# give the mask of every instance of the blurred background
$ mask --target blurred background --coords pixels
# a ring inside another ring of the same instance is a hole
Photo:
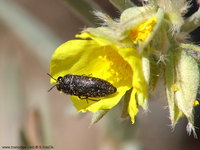
[[[180,120],[173,132],[170,126],[170,122],[168,115],[167,102],[165,98],[165,89],[160,85],[151,96],[151,100],[149,104],[149,112],[145,113],[142,109],[137,117],[136,124],[132,125],[129,120],[121,120],[117,107],[113,109],[100,121],[94,125],[90,126],[91,113],[82,114],[78,114],[72,106],[68,96],[61,94],[56,90],[52,90],[51,92],[47,92],[50,87],[48,73],[51,56],[55,49],[61,44],[70,39],[74,39],[74,35],[78,33],[84,28],[90,26],[97,26],[99,22],[92,14],[92,9],[101,10],[108,13],[112,18],[117,18],[120,13],[108,0],[84,0],[80,1],[66,0],[0,0],[0,150],[5,146],[21,146],[25,145],[36,146],[46,146],[42,149],[69,150],[170,150],[200,150],[200,140],[187,135],[185,128],[188,122],[184,119]],[[199,31],[194,31],[193,36],[194,41],[198,42],[199,35]],[[194,4],[190,12],[186,17],[194,12],[199,8]],[[197,126],[199,121],[198,106],[196,109]],[[196,133],[199,134],[199,129]]]

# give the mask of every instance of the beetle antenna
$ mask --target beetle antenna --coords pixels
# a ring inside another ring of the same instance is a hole
[[[58,80],[56,79],[48,73],[46,74],[49,76],[56,81]]]
[[[49,93],[56,85],[56,84],[52,86],[48,91]]]

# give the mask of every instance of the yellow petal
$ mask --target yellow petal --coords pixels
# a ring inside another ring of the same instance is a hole
[[[109,96],[106,97],[101,99],[101,98],[99,98],[100,100],[97,102],[89,100],[88,99],[88,103],[86,100],[81,100],[74,96],[71,96],[71,98],[73,102],[74,105],[79,112],[87,112],[85,111],[97,112],[99,110],[103,110],[110,109],[116,105],[117,105],[120,100],[125,93],[128,89],[127,87],[120,87],[116,89],[118,90],[116,94]]]
[[[194,106],[198,106],[200,104],[198,100],[195,100],[194,102]]]
[[[84,38],[85,39],[90,38],[98,43],[99,45],[104,46],[109,45],[113,47],[119,54],[130,66],[133,71],[132,82],[134,88],[138,89],[138,91],[145,94],[145,98],[147,95],[147,84],[145,80],[142,68],[142,60],[140,55],[137,51],[137,50],[133,48],[121,47],[114,44],[106,40],[95,36],[90,33],[83,33],[79,35],[76,35],[76,37]],[[125,72],[125,69],[124,70]]]
[[[77,33],[76,38],[86,39],[90,38],[96,42],[99,43],[97,44],[103,46],[110,45],[111,45],[111,42],[108,40],[107,40],[104,38],[99,37],[88,32],[84,32],[80,34],[78,34]]]
[[[92,54],[90,53],[93,53],[93,49],[96,49],[97,47],[95,44],[96,42],[90,40],[86,41],[82,40],[72,40],[63,44],[57,48],[52,57],[50,65],[50,74],[55,78],[60,77],[58,76],[63,76],[70,73],[74,74],[78,74],[83,75],[82,71],[84,70],[84,75],[88,75],[91,73],[89,72],[86,70],[84,69],[88,67],[86,67],[89,62],[87,60],[88,57],[91,57]],[[55,82],[52,78],[50,83],[54,83]],[[87,52],[87,53],[84,52],[88,51]]]
[[[141,93],[145,96],[143,97],[147,97],[147,83],[146,83],[142,69],[142,63],[141,56],[139,54],[135,49],[131,48],[118,48],[118,51],[121,56],[128,62],[133,71],[132,82],[133,88],[135,88],[137,92]]]
[[[131,95],[130,102],[129,100],[128,110],[129,116],[130,114],[132,124],[134,124],[135,120],[135,117],[138,112],[138,110],[136,100],[136,95],[137,91],[134,89],[133,88]]]

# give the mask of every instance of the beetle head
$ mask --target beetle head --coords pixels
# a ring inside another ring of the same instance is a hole
[[[56,79],[48,73],[46,74],[56,81],[56,84],[51,87],[48,91],[49,92],[56,86],[59,91],[61,90],[60,84],[62,83],[63,79],[63,77],[59,77]]]

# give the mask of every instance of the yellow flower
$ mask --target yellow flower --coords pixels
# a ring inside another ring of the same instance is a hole
[[[133,48],[121,47],[106,40],[102,38],[100,38],[88,33],[84,33],[76,36],[83,39],[79,40],[72,40],[65,43],[56,49],[52,57],[50,68],[50,74],[55,78],[68,74],[81,75],[88,75],[102,79],[106,80],[112,84],[117,88],[117,92],[111,95],[102,98],[98,101],[82,100],[75,96],[70,96],[76,109],[80,112],[85,112],[87,111],[96,112],[100,110],[106,110],[110,109],[119,103],[120,100],[126,92],[129,89],[133,88],[129,103],[127,110],[130,116],[133,124],[134,122],[134,118],[138,111],[137,101],[143,101],[147,96],[147,86],[143,75],[142,68],[141,57],[137,51]],[[56,83],[52,78],[50,83]],[[82,40],[90,38],[92,40]]]
[[[200,104],[198,100],[195,100],[194,102],[194,106],[198,106]]]
[[[148,20],[141,24],[137,27],[135,27],[130,31],[129,36],[129,37],[133,42],[135,44],[139,42],[144,42],[148,36],[152,31],[156,23],[157,18],[155,17],[153,17],[149,19]]]

